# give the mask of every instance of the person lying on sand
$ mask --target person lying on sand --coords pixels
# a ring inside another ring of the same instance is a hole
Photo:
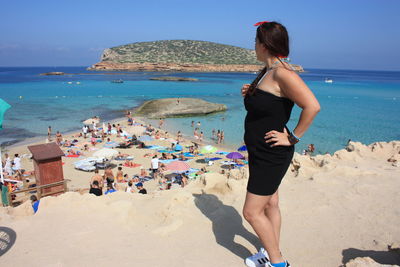
[[[204,167],[202,168],[200,168],[202,169],[198,171],[194,174],[197,176],[197,175],[201,175],[207,172],[206,168]]]
[[[124,166],[129,167],[136,167],[137,165],[133,162],[131,160],[127,160],[124,162]]]
[[[178,157],[172,153],[162,153],[161,159],[164,160],[172,159],[176,159]]]
[[[187,161],[185,160],[189,159],[185,157],[182,151],[179,156],[179,160],[183,161]]]
[[[119,160],[117,159],[124,159],[130,155],[128,154],[119,152],[115,158],[115,159]]]
[[[76,151],[72,149],[68,149],[67,151],[67,155],[73,156],[74,155],[83,155],[83,153],[78,150],[79,151]]]
[[[63,143],[63,147],[71,147],[72,145],[72,143],[68,140],[67,140]]]
[[[152,157],[156,154],[152,153],[147,153],[142,156],[144,157]]]

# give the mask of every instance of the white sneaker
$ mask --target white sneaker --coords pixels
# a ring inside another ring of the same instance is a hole
[[[265,250],[262,246],[260,249],[260,252],[264,254],[267,259],[267,261],[271,261],[269,259],[269,255],[267,251],[268,250]]]
[[[263,267],[268,265],[266,265],[269,261],[269,259],[268,254],[264,248],[261,248],[260,251],[253,255],[245,259],[245,264],[249,267]]]

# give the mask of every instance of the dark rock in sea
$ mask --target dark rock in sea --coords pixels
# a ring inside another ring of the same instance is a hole
[[[41,73],[40,75],[44,76],[55,75],[65,75],[65,73],[63,72],[49,72],[45,73]]]
[[[198,79],[192,78],[178,77],[168,76],[164,76],[162,77],[154,77],[150,78],[150,80],[167,81],[188,81],[192,82],[194,81],[198,81]]]
[[[139,116],[144,116],[150,118],[155,118],[178,117],[189,116],[204,115],[217,112],[224,111],[227,109],[226,105],[222,104],[208,102],[201,99],[191,98],[167,98],[163,99],[151,100],[145,102],[135,110],[135,114]]]

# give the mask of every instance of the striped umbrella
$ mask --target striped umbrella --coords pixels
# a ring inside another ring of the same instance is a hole
[[[182,172],[186,171],[190,169],[190,167],[186,162],[180,161],[174,161],[169,164],[166,165],[166,169],[169,170],[178,172]]]

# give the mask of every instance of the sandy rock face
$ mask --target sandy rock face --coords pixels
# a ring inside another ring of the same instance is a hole
[[[140,116],[145,116],[149,118],[161,118],[179,116],[183,116],[204,115],[216,112],[224,111],[228,108],[224,104],[220,104],[208,102],[201,99],[189,98],[166,98],[155,100],[147,101],[135,110],[135,113]]]
[[[346,267],[389,267],[400,266],[398,265],[392,265],[380,264],[376,262],[372,259],[368,257],[359,257],[348,262],[345,266]]]

